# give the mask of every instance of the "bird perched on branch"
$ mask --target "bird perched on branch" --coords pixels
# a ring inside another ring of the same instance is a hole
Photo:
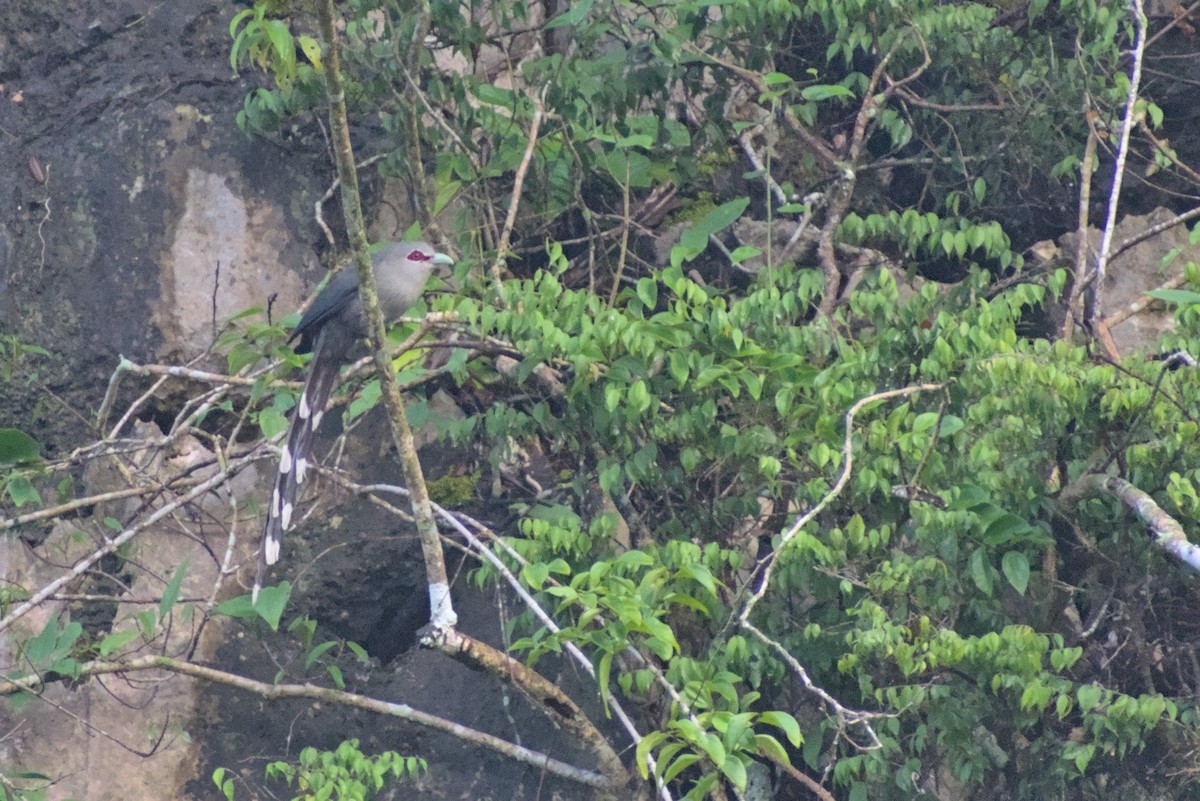
[[[256,602],[266,569],[279,559],[282,533],[290,527],[294,511],[298,487],[304,480],[311,453],[312,442],[342,365],[356,342],[367,334],[367,325],[359,290],[358,274],[354,269],[344,269],[333,277],[315,299],[287,341],[299,340],[296,353],[312,353],[308,376],[295,411],[280,458],[279,467],[260,544],[258,566],[252,596]],[[373,255],[373,269],[383,315],[388,321],[399,317],[418,299],[431,272],[438,265],[451,265],[452,259],[423,242],[388,243]]]

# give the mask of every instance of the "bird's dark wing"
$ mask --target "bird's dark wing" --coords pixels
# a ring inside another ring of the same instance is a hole
[[[325,323],[339,313],[356,297],[358,290],[358,279],[354,269],[343,269],[332,278],[313,302],[289,337],[289,343],[298,338],[300,342],[295,349],[298,354],[311,352],[317,334]]]

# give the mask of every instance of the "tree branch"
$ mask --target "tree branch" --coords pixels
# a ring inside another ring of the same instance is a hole
[[[1079,502],[1087,498],[1109,496],[1115,497],[1131,509],[1148,527],[1158,546],[1163,550],[1196,570],[1200,570],[1200,546],[1193,544],[1188,540],[1181,524],[1160,507],[1149,494],[1119,476],[1092,473],[1084,476],[1064,488],[1058,499],[1058,506],[1064,511],[1073,509]]]
[[[390,362],[382,345],[385,341],[385,327],[368,249],[348,122],[344,91],[342,87],[339,45],[334,22],[336,11],[332,0],[321,0],[317,5],[319,24],[327,53],[324,74],[330,107],[329,115],[341,189],[343,212],[359,278],[359,286],[381,388],[406,481],[411,493],[411,502],[424,557],[431,607],[431,624],[440,628],[453,627],[458,620],[451,602],[444,559],[430,505],[425,481],[401,394],[394,380]]]
[[[309,684],[270,684],[213,668],[165,656],[149,655],[125,661],[96,660],[80,664],[78,678],[152,670],[162,670],[240,689],[266,699],[307,698],[351,707],[408,721],[432,729],[447,733],[472,744],[487,748],[556,776],[595,788],[610,789],[609,780],[596,772],[581,769],[497,737],[413,708],[409,705],[383,701],[370,697]],[[33,675],[16,679],[0,679],[0,696],[33,691],[43,683],[42,676]]]
[[[1094,272],[1094,281],[1098,287],[1105,279],[1114,234],[1122,184],[1131,133],[1136,124],[1136,104],[1139,98],[1142,65],[1146,42],[1146,20],[1142,0],[1132,0],[1133,18],[1135,30],[1135,43],[1132,52],[1132,63],[1128,95],[1115,159],[1113,184],[1109,195],[1107,216]],[[1102,315],[1098,303],[1091,314]]]

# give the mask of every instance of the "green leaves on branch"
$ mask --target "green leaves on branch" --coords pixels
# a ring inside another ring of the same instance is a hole
[[[679,244],[672,248],[670,256],[671,266],[676,268],[694,259],[708,247],[709,237],[732,225],[743,213],[749,205],[749,198],[739,198],[720,205],[710,211],[681,234]]]
[[[244,595],[229,599],[215,607],[214,613],[242,619],[262,618],[273,630],[277,630],[291,593],[291,582],[283,581],[279,585],[263,587],[256,603],[252,603],[250,594]]]
[[[229,30],[233,42],[230,53],[230,65],[236,75],[243,64],[253,64],[262,70],[271,72],[281,89],[289,89],[296,79],[297,71],[296,51],[298,46],[313,66],[319,71],[321,67],[321,46],[312,36],[303,35],[294,38],[285,21],[266,17],[270,3],[256,2],[251,8],[243,10],[233,17]]]
[[[428,770],[426,760],[416,757],[406,757],[390,750],[373,756],[365,755],[359,748],[359,740],[350,738],[331,751],[307,747],[302,749],[295,762],[272,762],[265,767],[265,775],[268,780],[285,782],[288,788],[297,792],[294,801],[370,801],[392,784],[419,777]],[[234,801],[235,789],[230,772],[223,768],[214,770],[213,781],[227,801]]]
[[[278,91],[260,88],[247,94],[235,121],[245,134],[268,132],[276,128],[286,116],[315,106],[320,100],[320,75],[322,68],[321,44],[314,38],[306,35],[293,36],[285,20],[270,16],[272,3],[259,0],[252,7],[235,14],[228,30],[233,41],[230,52],[230,65],[236,75],[244,65],[252,65],[273,75]],[[297,62],[297,48],[303,54],[308,63]]]
[[[555,498],[516,506],[524,518],[513,544],[529,562],[520,575],[554,612],[563,632],[529,631],[515,643],[531,660],[576,641],[597,665],[599,692],[651,697],[659,675],[622,654],[633,645],[689,703],[693,720],[678,709],[643,744],[639,759],[654,755],[660,775],[691,780],[696,798],[720,781],[737,784],[751,754],[793,755],[795,749],[752,720],[753,734],[726,740],[748,716],[769,714],[778,687],[790,683],[786,667],[727,624],[749,560],[771,552],[780,530],[827,492],[843,466],[844,411],[877,389],[919,382],[946,382],[947,392],[867,408],[854,425],[851,482],[779,557],[767,595],[756,610],[765,632],[801,661],[820,685],[846,701],[895,712],[905,728],[879,727],[883,753],[841,755],[836,776],[849,789],[906,781],[914,765],[884,756],[918,726],[952,750],[969,782],[983,782],[1010,753],[977,737],[970,719],[1001,717],[1045,750],[1055,776],[1073,775],[1083,752],[1046,728],[1046,716],[1077,715],[1100,750],[1138,748],[1147,735],[1142,725],[1113,725],[1106,712],[1080,713],[1074,698],[1080,653],[1011,611],[1037,608],[1054,585],[1041,573],[1056,521],[1046,466],[1067,459],[1066,472],[1082,469],[1110,437],[1133,443],[1123,454],[1127,470],[1196,511],[1200,480],[1184,469],[1164,475],[1158,442],[1184,464],[1200,462],[1194,424],[1144,380],[1094,363],[1082,349],[1020,338],[1016,326],[1046,296],[1043,286],[1018,285],[990,294],[986,276],[975,273],[957,291],[919,285],[902,299],[891,272],[869,273],[829,323],[809,317],[822,285],[819,272],[784,266],[765,276],[743,297],[723,296],[692,281],[679,266],[643,276],[619,293],[616,304],[564,287],[553,274],[505,284],[503,309],[456,298],[455,309],[477,330],[514,343],[523,356],[511,402],[494,404],[456,430],[500,455],[513,438],[541,437],[566,454]],[[868,233],[940,248],[944,222],[926,215],[872,219]],[[1119,532],[1102,545],[1126,563],[1159,559],[1142,537]],[[557,366],[565,395],[550,401],[524,382],[537,364]],[[729,204],[705,213],[690,246],[704,247],[700,232],[729,224],[743,209]],[[983,225],[983,253],[1008,253],[1008,241]],[[1191,372],[1179,371],[1171,392],[1198,395]],[[799,732],[820,753],[821,729],[809,722]],[[1094,507],[1096,531],[1113,531],[1114,519]],[[1170,712],[1145,700],[1137,708],[1146,715]],[[926,494],[899,498],[897,486],[915,487]],[[624,528],[637,546],[614,542]],[[803,597],[802,617],[788,610]]]

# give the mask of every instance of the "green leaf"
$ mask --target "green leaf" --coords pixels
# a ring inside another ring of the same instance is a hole
[[[40,459],[40,447],[36,440],[21,430],[10,428],[0,428],[0,464],[17,464],[36,461]]]
[[[720,766],[724,765],[727,755],[723,744],[720,739],[715,733],[709,732],[705,732],[696,740],[696,744],[706,753],[713,764]]]
[[[253,605],[250,593],[231,598],[216,606],[213,613],[241,619],[252,619],[261,617],[269,623],[273,630],[277,630],[283,609],[290,595],[291,584],[285,581],[276,587],[264,587],[260,593],[258,605]]]
[[[982,536],[986,543],[993,546],[1003,545],[1021,537],[1033,530],[1026,520],[1007,512],[1003,512],[996,518],[988,522]]]
[[[354,655],[360,663],[365,664],[370,661],[370,654],[360,645],[353,641],[346,641],[345,645]]]
[[[274,439],[278,435],[283,433],[288,428],[288,422],[285,416],[276,408],[272,406],[262,409],[258,414],[258,424],[264,438],[268,440]]]
[[[759,754],[771,760],[784,765],[790,765],[790,759],[786,750],[782,745],[774,736],[765,734],[754,734],[756,748]]]
[[[49,658],[54,652],[60,636],[59,621],[57,615],[52,615],[39,634],[25,642],[22,651],[25,658],[36,667]]]
[[[472,87],[471,92],[483,103],[498,106],[509,109],[515,108],[516,96],[511,89],[495,86],[489,83],[482,83]]]
[[[690,579],[698,583],[706,590],[710,597],[717,598],[717,590],[716,583],[709,568],[701,562],[690,562],[683,565],[679,568],[678,573],[679,577]]]
[[[309,669],[321,656],[336,645],[336,641],[330,640],[322,643],[311,649],[308,654],[305,661],[305,670]]]
[[[26,477],[18,474],[11,477],[7,482],[6,490],[15,507],[20,508],[28,503],[41,506],[41,497]]]
[[[730,261],[734,264],[739,264],[747,259],[761,255],[762,251],[757,247],[746,245],[742,245],[733,250],[730,255]]]
[[[158,619],[155,611],[149,609],[135,615],[134,617],[141,629],[142,636],[149,640],[154,634],[157,628]]]
[[[854,97],[854,94],[848,88],[834,84],[832,85],[813,85],[806,87],[801,91],[801,95],[805,100],[817,102],[840,97]]]
[[[291,586],[290,582],[284,581],[273,587],[263,587],[259,594],[257,602],[253,607],[261,618],[266,621],[272,629],[277,631],[282,614],[290,597]]]
[[[793,747],[799,747],[803,741],[803,737],[799,723],[791,714],[780,711],[766,711],[759,716],[759,721],[776,727],[782,730],[788,738]]]
[[[1019,551],[1008,551],[1002,558],[1002,570],[1011,585],[1019,594],[1023,595],[1027,587],[1030,575],[1030,565],[1028,559],[1024,553]]]
[[[234,793],[233,780],[225,778],[226,772],[225,768],[217,768],[213,773],[212,778],[214,783],[225,797],[227,801],[233,801]]]
[[[725,203],[712,210],[697,223],[696,227],[703,231],[706,237],[710,234],[716,233],[733,224],[743,213],[749,204],[750,199],[746,197],[732,200]]]
[[[666,766],[663,772],[663,780],[668,782],[673,780],[682,772],[700,760],[701,758],[698,754],[692,753],[685,753],[680,755]]]
[[[1147,291],[1145,294],[1151,297],[1165,302],[1183,305],[1188,305],[1200,303],[1200,293],[1188,290],[1174,289],[1158,289]]]
[[[274,66],[277,72],[277,80],[281,72],[285,81],[295,73],[295,44],[292,36],[286,25],[281,20],[270,20],[265,26],[265,30],[275,52],[275,59]]]
[[[139,636],[139,632],[135,629],[112,633],[105,638],[98,644],[97,649],[101,657],[107,657],[121,648],[126,644]]]
[[[1076,694],[1081,712],[1085,713],[1089,712],[1099,705],[1103,699],[1105,693],[1104,689],[1093,684],[1083,684],[1077,689]]]
[[[753,713],[742,713],[728,717],[727,725],[724,731],[724,743],[727,751],[732,753],[743,749],[742,741],[749,729],[750,721],[754,717]]]
[[[993,578],[990,565],[987,563],[985,551],[982,547],[974,550],[969,560],[969,569],[971,577],[978,589],[986,595],[991,596],[993,588]]]
[[[919,433],[928,430],[934,426],[938,419],[939,415],[935,412],[927,412],[918,415],[914,420],[913,425],[913,429],[914,433]]]
[[[165,588],[159,603],[159,621],[165,620],[179,597],[182,582],[188,568],[190,559],[185,558],[183,562],[177,569]]]
[[[311,36],[301,35],[296,37],[297,43],[307,59],[318,69],[322,69],[322,51],[320,43]]]
[[[650,407],[651,400],[645,380],[638,379],[630,387],[627,394],[627,400],[631,408],[635,413],[640,414],[644,412]]]
[[[961,430],[965,427],[965,422],[959,417],[952,415],[944,415],[939,430],[940,436],[945,437],[951,436]]]
[[[582,2],[567,4],[568,10],[562,14],[554,18],[543,26],[543,30],[548,30],[559,27],[569,25],[577,25],[585,19],[594,4],[594,0],[580,0]]]
[[[326,669],[338,689],[345,689],[345,682],[342,672],[338,666],[330,664],[326,666]]]
[[[597,669],[597,683],[606,716],[610,715],[607,702],[609,690],[609,683],[613,656],[612,652],[606,651],[602,655],[599,661]]]
[[[346,414],[348,420],[352,420],[375,407],[382,396],[381,388],[377,378],[369,381],[364,384],[358,396],[349,404]]]
[[[647,757],[651,751],[664,741],[667,737],[667,733],[660,731],[653,731],[644,736],[638,743],[635,754],[637,767],[643,780],[648,779],[649,775]]]
[[[681,350],[671,350],[668,360],[668,369],[672,377],[681,388],[685,385],[689,374],[689,365],[687,353]]]
[[[658,283],[654,278],[644,277],[639,279],[636,286],[637,290],[637,294],[643,305],[649,310],[653,310],[657,306],[658,290]]]
[[[721,770],[727,779],[740,789],[744,789],[746,784],[747,778],[745,766],[739,757],[735,755],[729,755],[721,766]]]
[[[725,203],[713,209],[682,234],[680,240],[681,245],[697,254],[703,251],[707,246],[709,236],[716,233],[733,224],[742,214],[749,205],[750,199],[746,197],[736,199]]]

